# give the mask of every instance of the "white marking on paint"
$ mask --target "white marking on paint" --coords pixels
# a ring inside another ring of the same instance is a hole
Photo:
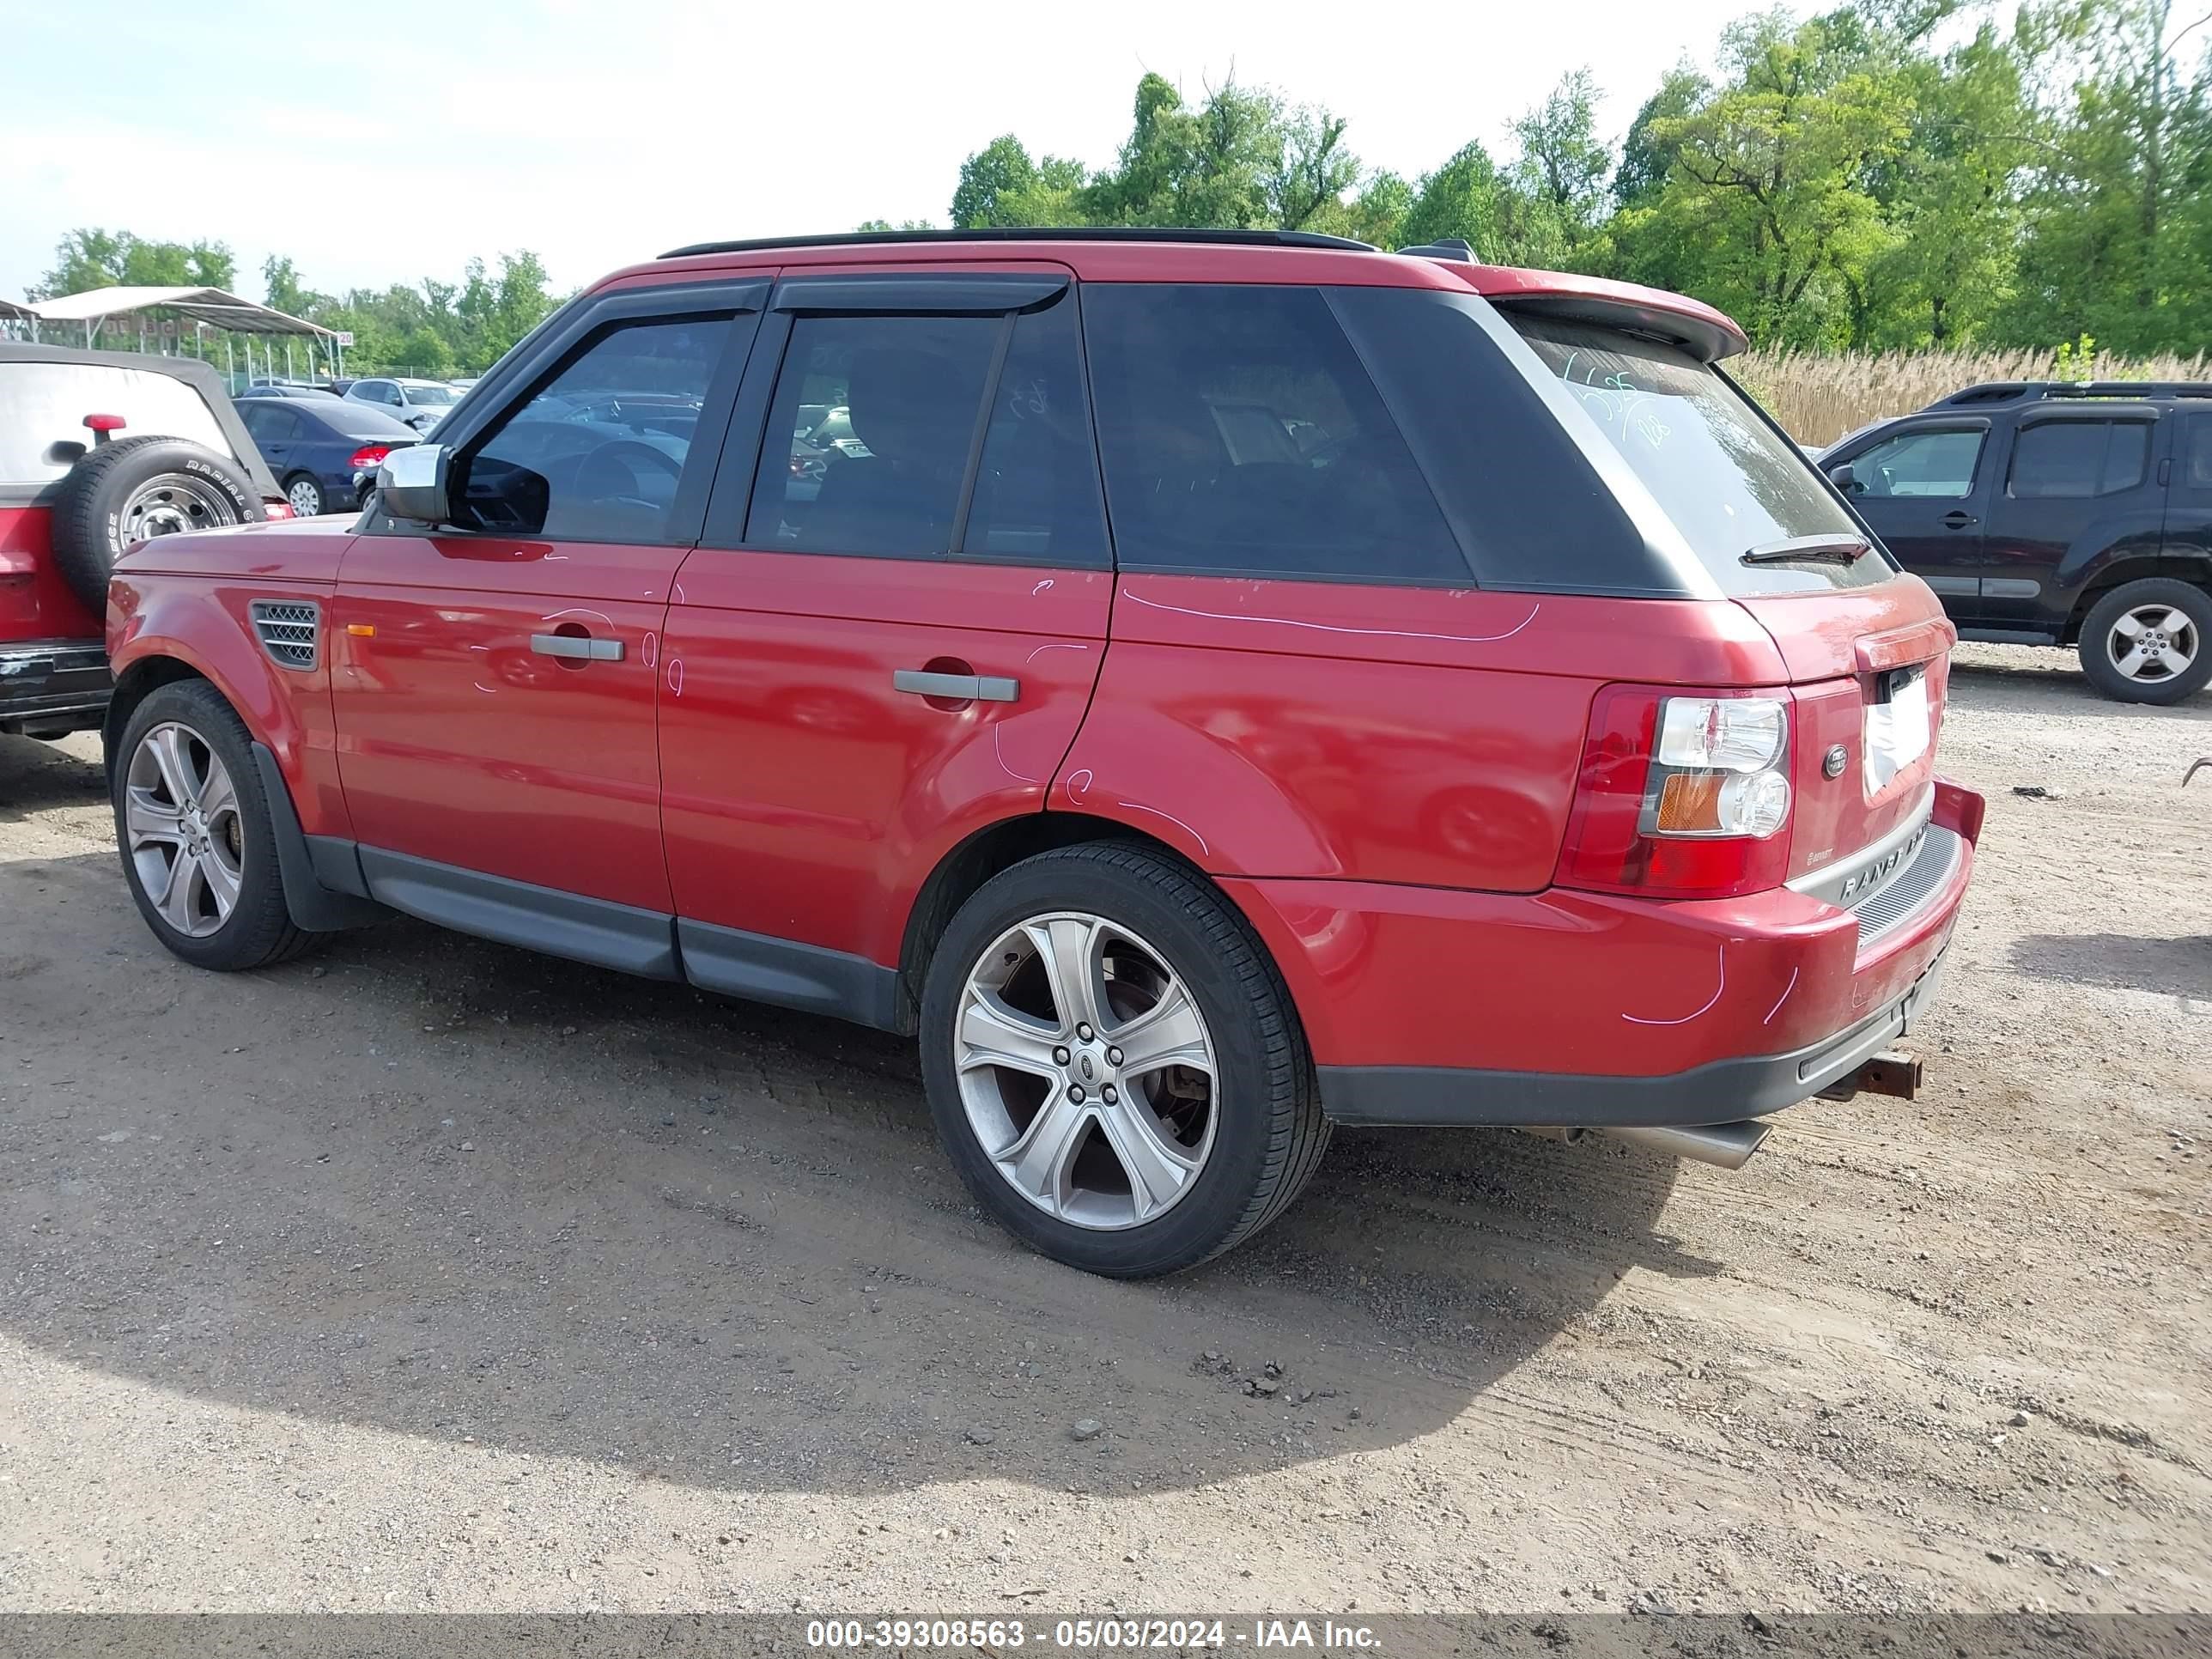
[[[1781,996],[1761,1024],[1769,1025],[1793,992],[1799,975],[1799,969],[1793,967],[1790,980]]]
[[[683,685],[683,666],[680,659],[672,657],[668,660],[667,672],[667,681],[672,695],[680,697]]]
[[[673,598],[676,603],[685,603],[685,592],[679,581],[673,586]]]
[[[495,695],[495,689],[473,681],[474,688],[488,695]]]
[[[641,652],[643,658],[643,664],[649,671],[657,665],[657,633],[649,630],[645,634],[641,645]]]
[[[1206,619],[1268,624],[1351,635],[1425,640],[1470,643],[1497,642],[1514,636],[1531,624],[1540,610],[1540,605],[1534,605],[1527,617],[1505,633],[1480,636],[1379,629],[1363,629],[1283,618],[1215,612],[1164,604],[1137,595],[1124,588],[1121,597],[1139,605]]]
[[[1087,651],[1088,646],[1078,643],[1054,642],[1038,646],[1025,658],[1025,662],[1033,662],[1036,657],[1048,651],[1063,649]]]
[[[1085,768],[1071,774],[1066,781],[1066,791],[1071,800],[1079,799],[1091,786],[1095,780],[1095,775],[1091,769]]]
[[[1045,579],[1038,583],[1032,590],[1032,597],[1036,596],[1051,588],[1054,585],[1054,579]]]
[[[1000,723],[994,723],[993,729],[994,755],[1002,769],[1009,776],[1022,783],[1036,783],[1038,780],[1014,771],[1005,760],[1000,744],[1000,738],[1003,728]]]
[[[545,614],[542,619],[550,622],[563,617],[580,615],[595,617],[610,627],[614,627],[611,618],[602,611],[587,607],[571,607]]]
[[[489,646],[482,644],[471,644],[467,648],[473,651],[488,653],[490,649]]]
[[[1725,987],[1725,945],[1720,947],[1718,957],[1719,981],[1712,995],[1706,1003],[1691,1013],[1677,1018],[1664,1019],[1639,1017],[1625,1013],[1621,1016],[1626,1021],[1650,1025],[1677,1025],[1688,1023],[1709,1012],[1719,1000]]]
[[[1202,836],[1185,822],[1170,813],[1137,803],[1121,801],[1117,804],[1126,809],[1142,811],[1167,819],[1183,830],[1198,843],[1202,852],[1210,853],[1210,848]]]

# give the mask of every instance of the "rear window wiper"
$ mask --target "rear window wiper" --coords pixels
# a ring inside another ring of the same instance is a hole
[[[1756,544],[1741,554],[1740,562],[1747,565],[1834,558],[1848,564],[1872,550],[1870,545],[1864,538],[1849,533],[1802,536]]]

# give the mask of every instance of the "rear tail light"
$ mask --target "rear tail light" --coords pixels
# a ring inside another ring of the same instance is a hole
[[[118,415],[96,413],[85,416],[82,423],[94,434],[94,441],[95,447],[108,442],[112,433],[124,429],[127,423],[125,418]]]
[[[379,465],[389,453],[392,447],[388,445],[370,444],[356,450],[348,465],[354,471],[365,471]]]
[[[265,518],[270,520],[289,520],[296,516],[289,500],[280,497],[264,497],[263,501]]]
[[[1787,766],[1795,705],[1786,697],[1732,693],[1677,695],[1659,688],[1615,685],[1601,691],[1594,706],[1558,878],[1560,885],[1657,897],[1725,897],[1781,885],[1788,873],[1791,797]]]

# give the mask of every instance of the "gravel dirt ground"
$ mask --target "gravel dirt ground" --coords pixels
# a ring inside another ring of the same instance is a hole
[[[185,969],[158,949],[125,896],[92,738],[0,745],[0,1609],[1058,1611],[2203,1609],[2212,1601],[2212,1313],[2205,1286],[2212,1148],[2212,780],[2180,790],[2185,762],[2212,749],[2212,696],[2164,712],[2100,702],[2060,653],[1962,647],[1943,745],[1948,769],[1990,796],[1981,863],[1940,1007],[1913,1042],[1929,1060],[1923,1099],[1802,1105],[1740,1174],[1503,1133],[1341,1135],[1303,1202],[1252,1245],[1188,1278],[1137,1285],[1090,1280],[1021,1251],[974,1210],[934,1145],[909,1051],[895,1041],[394,923],[273,971],[228,978]]]

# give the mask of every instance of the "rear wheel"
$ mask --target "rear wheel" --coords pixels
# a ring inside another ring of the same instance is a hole
[[[1279,978],[1238,915],[1196,873],[1141,848],[1095,843],[1038,854],[988,882],[956,915],[931,962],[921,1019],[925,1079],[939,1133],[972,1194],[1007,1228],[1044,1254],[1073,1267],[1117,1277],[1150,1276],[1190,1267],[1237,1243],[1285,1209],[1316,1168],[1328,1133],[1301,1031]]]
[[[286,496],[295,516],[303,518],[318,516],[325,511],[325,494],[318,480],[305,473],[295,473],[285,482]]]
[[[198,966],[224,970],[258,968],[297,954],[315,937],[294,927],[285,902],[270,812],[245,726],[222,696],[204,680],[163,685],[139,704],[125,727],[112,775],[118,842],[131,894],[147,924],[171,952]]]
[[[2212,596],[2188,583],[2164,577],[2128,582],[2105,595],[2091,610],[2082,624],[2078,649],[2086,675],[2104,695],[2121,701],[2169,705],[2190,696],[2212,681]]]

